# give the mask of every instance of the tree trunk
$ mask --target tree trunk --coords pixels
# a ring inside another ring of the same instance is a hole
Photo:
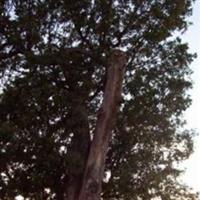
[[[88,117],[86,111],[86,110],[83,105],[77,105],[77,106],[73,111],[74,121],[77,117],[79,118],[79,122],[77,124],[76,131],[74,132],[74,136],[72,139],[72,144],[68,154],[72,156],[71,160],[75,159],[79,161],[78,165],[73,165],[69,170],[67,178],[67,185],[66,190],[64,196],[64,200],[77,200],[80,192],[81,185],[83,178],[84,170],[87,160],[89,152],[90,142],[91,144],[90,137],[89,126],[88,121]]]
[[[71,184],[69,185],[68,186],[65,200],[76,200],[78,199],[78,195],[80,191],[80,185],[82,176],[78,176],[74,177],[74,180],[71,180],[69,183]]]
[[[89,154],[86,166],[79,196],[79,200],[100,200],[101,195],[102,181],[104,173],[104,168],[107,150],[108,149],[109,141],[114,124],[116,120],[116,116],[121,100],[122,87],[124,72],[125,71],[126,57],[125,53],[119,50],[114,50],[111,55],[108,65],[106,85],[102,105],[99,111],[98,116],[96,127],[91,145]]]

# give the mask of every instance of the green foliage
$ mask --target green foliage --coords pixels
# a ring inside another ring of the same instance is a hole
[[[121,48],[125,49],[129,59],[124,80],[123,101],[119,112],[116,126],[114,130],[106,162],[106,170],[111,171],[111,177],[108,183],[104,183],[102,195],[104,199],[143,199],[160,199],[164,200],[185,199],[193,200],[198,198],[185,186],[180,184],[176,178],[182,173],[176,166],[180,162],[188,158],[193,151],[192,132],[188,131],[180,131],[184,123],[181,118],[183,113],[192,102],[186,91],[192,86],[190,78],[191,71],[189,66],[195,56],[189,53],[187,44],[182,43],[181,39],[169,37],[176,31],[183,31],[187,29],[189,23],[185,18],[191,14],[193,0],[167,0],[163,1],[135,0],[96,0],[92,1],[86,0],[77,1],[65,0],[58,1],[50,0],[5,0],[0,2],[0,72],[3,90],[0,97],[0,199],[12,199],[19,194],[35,200],[42,199],[57,199],[62,200],[67,188],[71,186],[71,180],[75,180],[82,175],[87,154],[95,125],[97,112],[101,103],[107,64],[107,59],[114,48]],[[48,188],[50,192],[45,192]]]

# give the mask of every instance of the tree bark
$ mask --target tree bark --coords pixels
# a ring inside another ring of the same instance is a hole
[[[90,136],[88,120],[87,115],[85,111],[86,110],[81,104],[74,109],[74,113],[73,113],[75,117],[79,117],[79,124],[77,124],[77,129],[72,140],[72,145],[69,154],[72,155],[72,159],[76,157],[77,160],[79,160],[79,167],[75,166],[75,169],[70,169],[69,171],[67,183],[66,193],[64,199],[69,200],[77,200],[79,195],[82,181],[83,180],[84,170],[87,160],[89,152],[90,140]],[[76,169],[79,168],[78,170]]]
[[[127,61],[125,53],[119,50],[113,50],[110,58],[108,64],[107,77],[104,95],[102,104],[98,114],[98,117],[93,139],[91,145],[89,154],[86,166],[79,196],[79,200],[100,200],[101,195],[102,181],[104,173],[105,160],[111,134],[113,128],[116,120],[116,116],[121,100],[122,86],[123,82],[123,78],[125,70],[125,65]]]

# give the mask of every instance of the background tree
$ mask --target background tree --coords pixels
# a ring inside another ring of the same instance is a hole
[[[189,106],[191,101],[186,92],[191,86],[189,65],[195,56],[189,54],[187,44],[183,44],[180,39],[171,37],[175,31],[184,31],[189,25],[185,18],[191,14],[192,0],[139,1],[135,0],[96,0],[92,1],[86,0],[77,1],[65,0],[58,1],[50,0],[2,0],[0,4],[0,65],[1,79],[3,88],[0,99],[0,199],[13,199],[18,194],[31,199],[77,199],[97,117],[97,112],[100,106],[106,80],[107,62],[114,49],[124,49],[128,57],[124,82],[123,99],[111,140],[106,163],[106,170],[112,174],[108,182],[103,184],[102,199],[164,199],[196,199],[194,195],[184,186],[178,183],[177,178],[181,172],[176,166],[181,161],[188,158],[192,151],[193,144],[191,132],[180,129],[184,123],[181,117],[184,110]]]

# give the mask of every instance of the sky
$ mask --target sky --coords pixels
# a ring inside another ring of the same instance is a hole
[[[196,0],[196,1],[193,7],[194,8],[193,13],[193,15],[188,19],[194,24],[189,27],[189,28],[186,33],[185,32],[182,38],[185,42],[188,42],[189,46],[190,52],[196,52],[198,56],[197,57],[193,63],[191,64],[191,68],[193,71],[192,79],[194,84],[193,88],[190,92],[191,98],[192,96],[192,102],[193,100],[191,107],[186,111],[185,116],[184,116],[187,121],[187,128],[194,129],[199,135],[195,137],[195,147],[193,155],[184,163],[184,168],[186,168],[186,171],[183,177],[183,181],[189,186],[195,190],[195,191],[200,192],[200,0]]]

